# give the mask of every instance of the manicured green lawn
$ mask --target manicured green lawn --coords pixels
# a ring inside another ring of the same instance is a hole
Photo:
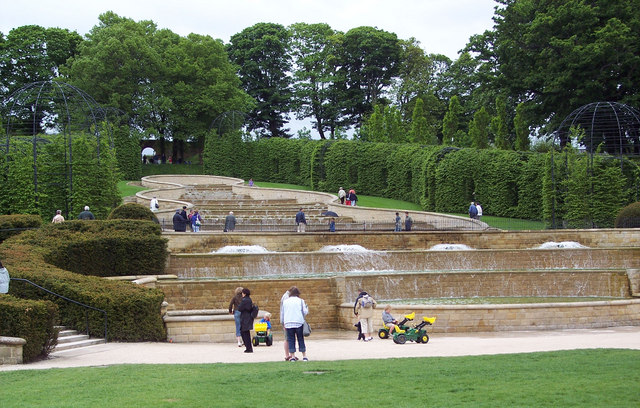
[[[339,361],[331,362],[186,365],[122,365],[118,366],[0,372],[0,407],[316,407],[586,407],[640,407],[640,351],[600,349],[488,356]]]
[[[129,181],[122,181],[118,182],[117,187],[120,193],[120,196],[123,197],[132,196],[139,191],[148,190],[148,188],[141,187],[128,185]]]

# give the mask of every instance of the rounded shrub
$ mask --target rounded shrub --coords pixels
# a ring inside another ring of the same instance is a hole
[[[146,207],[139,204],[133,203],[126,203],[117,207],[109,214],[108,219],[123,219],[142,220],[153,221],[158,224],[159,222],[155,214]]]
[[[615,221],[615,228],[640,228],[640,202],[635,202],[621,209],[618,214]]]

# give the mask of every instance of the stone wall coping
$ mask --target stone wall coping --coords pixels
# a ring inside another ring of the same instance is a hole
[[[177,275],[169,274],[163,275],[139,275],[117,276],[107,277],[104,279],[111,280],[116,280],[133,281],[139,279],[150,278],[154,278],[157,280],[168,280],[177,279]]]
[[[16,337],[0,336],[0,345],[16,346],[20,346],[26,344],[26,340],[22,338]]]
[[[409,309],[434,311],[441,310],[474,310],[497,309],[534,309],[557,308],[573,308],[586,307],[609,306],[640,305],[640,299],[620,299],[622,300],[599,301],[573,302],[528,303],[516,304],[489,304],[467,305],[426,305],[398,304],[394,303],[393,307],[399,309]],[[354,303],[343,303],[338,307],[342,308],[353,309]],[[380,303],[377,308],[381,314],[384,308]]]
[[[181,322],[214,321],[233,321],[234,317],[233,314],[229,314],[227,309],[212,309],[210,310],[196,310],[174,311],[167,312],[163,319],[166,322]],[[259,310],[257,319],[263,318],[266,312],[266,311]]]

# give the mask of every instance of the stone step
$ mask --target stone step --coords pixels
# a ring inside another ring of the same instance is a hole
[[[78,331],[62,327],[58,327],[59,331],[58,336],[58,342],[53,351],[57,352],[85,347],[97,344],[103,344],[106,342],[101,338],[91,338],[87,335],[78,333]]]

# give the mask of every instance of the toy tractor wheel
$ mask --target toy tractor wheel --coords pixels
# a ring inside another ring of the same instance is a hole
[[[406,342],[406,337],[404,334],[400,334],[396,336],[395,335],[393,339],[396,344],[405,344]]]
[[[379,338],[381,339],[385,339],[389,338],[389,333],[388,331],[384,329],[380,329],[378,333]]]
[[[421,335],[418,340],[419,340],[419,343],[425,344],[429,342],[429,338],[428,334],[424,333],[426,334]]]
[[[265,344],[266,342],[266,346],[271,346],[273,344],[273,340],[272,336],[267,336],[266,339]]]
[[[259,344],[259,339],[257,337],[253,337],[252,342],[253,346],[258,346]]]

